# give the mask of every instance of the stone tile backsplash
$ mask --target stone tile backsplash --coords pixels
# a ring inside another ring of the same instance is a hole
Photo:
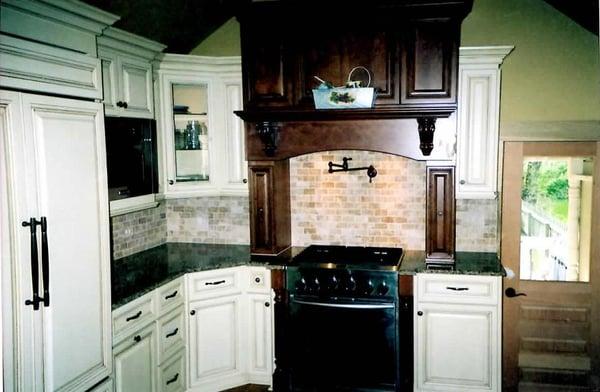
[[[388,154],[363,151],[331,151],[305,155],[290,159],[292,227],[292,245],[297,246],[305,246],[313,243],[374,246],[399,246],[410,249],[425,249],[425,163]],[[328,173],[328,162],[341,163],[344,156],[353,158],[349,163],[350,167],[374,166],[378,173],[371,184],[365,171]]]
[[[158,207],[117,216],[111,218],[112,242],[112,247],[113,259],[119,259],[132,254],[157,246],[166,242],[167,235],[166,212],[165,203],[163,200]]]
[[[460,199],[456,201],[456,251],[498,252],[498,200],[482,199]]]
[[[372,246],[392,246],[418,250],[425,250],[425,163],[387,154],[363,151],[335,151],[309,154],[290,159],[292,231],[292,246],[304,246],[315,243]],[[215,196],[165,200],[156,208],[111,218],[113,235],[113,258],[117,259],[168,242],[239,244],[250,244],[248,197],[221,197]],[[456,251],[472,251],[495,252],[498,248],[498,200],[460,200],[456,201],[457,226],[456,231]],[[328,162],[341,163],[343,156],[351,157],[350,167],[374,165],[378,173],[371,184],[365,171],[327,173]]]
[[[250,244],[249,223],[249,206],[248,197],[232,197],[217,197],[201,197],[181,199],[167,199],[166,215],[167,225],[166,235],[169,242],[181,242],[233,244]]]

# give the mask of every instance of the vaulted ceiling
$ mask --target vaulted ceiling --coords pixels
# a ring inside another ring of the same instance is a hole
[[[115,26],[127,31],[149,38],[167,45],[167,52],[187,54],[227,20],[234,15],[234,5],[237,0],[83,0],[87,3],[121,16]],[[543,0],[594,34],[598,35],[598,0]]]

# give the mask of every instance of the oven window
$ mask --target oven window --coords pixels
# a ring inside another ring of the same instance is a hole
[[[353,302],[360,307],[335,307],[335,304],[318,304],[300,303],[299,299],[291,299],[290,316],[291,375],[295,390],[319,390],[354,389],[395,390],[398,369],[397,346],[396,309],[393,302],[379,304],[380,308],[368,308],[372,302],[361,304]],[[390,305],[385,309],[380,305]]]

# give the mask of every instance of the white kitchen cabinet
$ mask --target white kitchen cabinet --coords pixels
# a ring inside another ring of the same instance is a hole
[[[158,114],[159,176],[160,189],[166,198],[192,197],[204,195],[247,195],[247,164],[245,160],[244,135],[243,122],[232,112],[242,109],[241,61],[239,57],[212,58],[199,56],[166,54],[158,61],[154,61],[157,83]]]
[[[271,384],[272,380],[273,357],[272,348],[273,331],[272,328],[272,303],[270,294],[248,294],[247,300],[248,302],[248,346],[249,344],[247,370],[250,382],[258,384]]]
[[[238,385],[244,381],[244,371],[242,355],[242,298],[238,295],[191,302],[189,306],[189,361],[190,365],[189,386],[198,390],[211,390],[215,388],[223,388]]]
[[[3,287],[2,298],[4,327],[3,351],[5,388],[30,391],[78,391],[90,388],[110,375],[112,370],[110,304],[110,240],[102,105],[98,103],[1,90],[0,95],[0,170],[2,189],[0,194],[2,238],[2,265]],[[22,221],[31,226],[24,228]]]
[[[124,392],[139,391],[152,392],[157,391],[157,363],[156,363],[157,341],[156,326],[151,324],[136,332],[113,348],[114,365],[115,392]]]
[[[184,301],[183,278],[178,278],[118,308],[113,311],[113,342],[115,391],[185,391],[185,360],[184,349],[187,339],[187,334]]]
[[[495,199],[497,194],[498,149],[499,128],[500,92],[501,71],[500,67],[504,58],[511,52],[513,46],[499,46],[497,47],[466,47],[460,48],[457,128],[457,155],[456,198],[471,199]]]
[[[188,352],[189,370],[188,374],[190,391],[217,391],[249,383],[268,385],[272,384],[273,354],[273,325],[270,271],[263,267],[251,267],[241,266],[231,268],[193,273],[186,276],[188,307]]]
[[[105,113],[109,116],[116,116],[146,118],[154,118],[154,106],[152,72],[151,62],[157,54],[163,50],[165,46],[153,41],[126,32],[112,27],[104,31],[102,36],[98,37],[98,55],[101,61],[102,77],[103,84]]]
[[[415,355],[414,378],[415,391],[442,391],[446,392],[459,391],[501,391],[501,324],[500,320],[501,308],[501,277],[489,276],[473,276],[442,274],[417,274],[415,281]]]

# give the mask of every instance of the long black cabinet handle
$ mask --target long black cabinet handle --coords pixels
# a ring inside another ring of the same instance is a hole
[[[141,310],[139,311],[134,315],[126,318],[126,322],[128,322],[134,320],[138,318],[142,315],[142,311]]]
[[[39,270],[38,257],[37,234],[37,225],[41,223],[34,218],[30,218],[30,221],[22,221],[22,227],[30,227],[30,252],[31,264],[32,286],[32,300],[25,300],[25,305],[33,305],[33,310],[39,310],[39,304],[42,300],[39,296]]]
[[[176,329],[174,330],[170,333],[169,332],[166,336],[166,338],[169,338],[176,335],[178,332],[178,328],[174,328]]]
[[[166,380],[166,385],[168,385],[177,381],[178,377],[179,377],[179,373],[176,373],[174,377],[171,379],[167,381]]]
[[[47,217],[41,217],[40,224],[41,222],[42,246],[42,269],[43,293],[43,298],[44,306],[47,307],[50,305],[49,284],[49,262],[48,249],[47,226]]]
[[[178,292],[176,289],[173,293],[168,295],[164,297],[166,301],[167,300],[170,299],[176,296]]]
[[[467,291],[470,289],[467,287],[455,287],[447,286],[446,288],[447,290],[460,291]]]
[[[222,284],[226,282],[225,280],[219,280],[221,281],[210,282],[206,282],[205,285],[218,285]]]

